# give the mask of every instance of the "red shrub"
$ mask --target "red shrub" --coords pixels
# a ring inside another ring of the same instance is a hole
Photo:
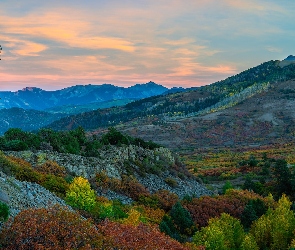
[[[111,247],[118,249],[125,249],[142,250],[140,249],[155,250],[159,249],[166,250],[164,249],[171,250],[188,250],[189,248],[185,247],[178,242],[163,233],[160,232],[157,227],[153,226],[149,226],[141,223],[138,226],[121,224],[117,222],[113,222],[106,220],[98,226],[102,233],[107,237],[111,239]]]
[[[207,226],[210,218],[219,217],[223,213],[227,213],[236,218],[240,218],[241,215],[244,209],[246,204],[252,199],[261,199],[265,201],[265,199],[255,193],[244,190],[229,190],[225,195],[221,195],[216,197],[209,197],[207,196],[199,198],[195,198],[190,202],[185,202],[184,205],[188,210],[192,216],[193,220],[199,227],[203,227]]]
[[[80,215],[59,206],[55,206],[48,209],[41,208],[39,209],[30,209],[20,212],[13,220],[9,221],[5,224],[4,229],[1,233],[0,238],[1,249],[19,250],[52,249],[56,250],[73,249],[101,249],[102,243],[102,236],[91,222],[91,221],[82,219]]]

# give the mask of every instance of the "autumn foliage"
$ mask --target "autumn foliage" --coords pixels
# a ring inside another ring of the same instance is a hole
[[[66,169],[63,167],[58,165],[56,162],[52,161],[46,161],[46,162],[40,165],[36,166],[35,170],[36,169],[39,172],[43,174],[51,174],[60,177],[65,177],[66,175]]]
[[[14,219],[9,221],[5,226],[0,236],[0,243],[1,249],[19,250],[20,249],[25,250],[50,249],[54,250],[77,249],[100,249],[103,243],[101,235],[93,224],[88,220],[82,219],[80,215],[65,208],[59,206],[55,206],[48,209],[30,209],[20,212]]]
[[[89,210],[90,210],[94,207],[96,198],[95,191],[91,189],[90,185],[87,179],[86,179],[82,177],[76,177],[71,184],[70,183],[69,189],[66,194],[66,200],[71,206],[88,211]]]
[[[114,249],[128,249],[139,250],[144,249],[151,250],[155,250],[159,249],[164,250],[164,249],[171,250],[171,249],[178,250],[189,250],[178,242],[172,239],[159,231],[159,229],[155,226],[149,226],[139,222],[139,225],[121,224],[117,222],[113,222],[108,220],[106,220],[98,226],[101,231],[105,237],[109,238],[111,242],[111,246]]]
[[[236,218],[240,218],[243,212],[246,205],[250,200],[255,199],[263,199],[262,197],[252,192],[244,190],[236,190],[230,189],[225,195],[221,195],[216,197],[211,197],[207,196],[199,198],[195,198],[190,202],[185,202],[184,206],[191,214],[194,221],[199,227],[203,227],[208,225],[209,218],[219,217],[223,213],[227,213]]]
[[[239,249],[243,241],[244,237],[244,231],[242,226],[239,220],[223,212],[220,217],[212,218],[209,221],[208,226],[203,228],[199,231],[194,234],[193,240],[196,245],[203,245],[209,250],[214,250],[221,249],[219,250],[235,249]]]

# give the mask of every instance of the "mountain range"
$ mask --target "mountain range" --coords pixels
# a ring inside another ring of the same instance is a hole
[[[239,144],[248,144],[271,143],[282,140],[289,141],[292,137],[294,120],[295,116],[293,109],[295,103],[293,103],[295,90],[295,63],[290,63],[282,68],[279,61],[269,61],[221,81],[191,90],[165,95],[150,97],[132,102],[124,106],[93,111],[66,117],[52,123],[48,127],[57,130],[73,129],[80,125],[94,133],[99,133],[109,126],[116,126],[120,130],[132,135],[157,142],[170,148],[181,149],[186,149],[199,147],[232,146]]]
[[[269,61],[218,82],[205,86],[189,89],[177,88],[169,90],[164,87],[151,82],[144,85],[137,85],[119,91],[118,87],[109,85],[93,86],[76,86],[62,90],[49,98],[52,104],[51,108],[47,110],[52,115],[47,115],[30,110],[25,112],[33,112],[31,117],[35,117],[27,124],[35,124],[25,128],[31,130],[44,126],[56,130],[68,130],[81,126],[91,133],[99,134],[104,131],[110,126],[116,126],[118,130],[125,132],[133,136],[140,137],[146,140],[151,140],[171,148],[185,150],[201,147],[207,147],[245,145],[256,145],[271,143],[292,141],[295,133],[295,114],[293,110],[295,95],[295,63],[294,56],[290,56],[282,61]],[[98,104],[94,89],[100,89],[104,95],[104,100],[100,99],[99,106],[103,103],[114,103],[114,98],[130,98],[123,104],[123,99],[119,100],[122,105],[107,106],[96,109]],[[39,96],[45,95],[44,91],[36,89],[30,90],[26,89],[24,93],[33,93],[37,92]],[[138,97],[145,95],[150,97],[134,100],[134,95],[128,94],[123,95],[128,89]],[[108,98],[105,88],[117,90]],[[77,106],[69,105],[75,98]],[[84,98],[94,102],[86,104]],[[44,123],[40,122],[42,116],[46,118]],[[65,96],[60,100],[58,96]],[[1,124],[8,124],[5,120]],[[37,104],[38,98],[34,98]],[[38,118],[38,122],[33,121]]]
[[[114,86],[110,84],[96,85],[79,85],[55,91],[47,91],[34,87],[27,87],[21,90],[15,92],[7,91],[0,92],[0,134],[2,134],[10,128],[17,127],[27,131],[36,130],[51,123],[56,120],[69,115],[81,113],[89,111],[117,106],[121,106],[136,100],[156,95],[166,94],[177,91],[184,91],[184,88],[175,88],[169,89],[153,82],[149,82],[145,84],[137,84],[127,88]]]
[[[7,91],[1,91],[0,96],[1,100],[0,104],[0,108],[10,108],[15,107],[27,109],[43,110],[67,105],[82,105],[118,100],[130,99],[130,100],[146,98],[152,96],[162,94],[169,90],[169,89],[161,85],[155,84],[153,81],[145,84],[137,84],[127,88],[115,86],[110,84],[96,85],[78,85],[54,91],[48,91],[35,87],[27,87],[15,92]]]

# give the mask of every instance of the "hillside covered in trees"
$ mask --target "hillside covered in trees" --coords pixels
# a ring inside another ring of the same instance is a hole
[[[118,107],[93,111],[67,117],[53,123],[47,127],[57,130],[63,130],[72,129],[82,125],[87,130],[92,130],[101,127],[106,127],[133,121],[152,121],[161,123],[173,119],[199,115],[233,106],[240,102],[266,90],[274,86],[279,82],[287,81],[295,78],[295,64],[291,64],[285,67],[279,67],[279,61],[269,61],[224,80],[206,86],[200,87],[194,90],[160,96],[155,96],[132,102],[122,107]]]
[[[216,156],[199,158],[195,163],[190,162],[182,163],[178,156],[154,143],[125,135],[113,128],[100,137],[87,137],[82,127],[67,132],[56,132],[49,129],[43,129],[34,134],[17,129],[9,129],[1,139],[0,168],[1,172],[0,185],[0,215],[2,222],[2,228],[0,232],[0,245],[3,249],[170,249],[292,249],[294,245],[295,216],[293,211],[295,174],[292,158],[283,158],[284,153],[271,154],[271,149],[266,148],[261,157],[251,154],[248,158],[238,154],[234,156],[227,151],[218,157],[236,159],[236,167],[245,179],[242,186],[234,189],[230,181],[232,175],[219,175],[222,179],[228,180],[218,194],[209,191],[194,178],[207,182],[214,175],[202,168],[203,165],[212,163]],[[56,204],[42,201],[45,190],[49,190]],[[17,198],[22,193],[22,199]],[[195,167],[191,169],[190,163]]]

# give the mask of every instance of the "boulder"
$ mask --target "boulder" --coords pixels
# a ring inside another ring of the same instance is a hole
[[[2,190],[0,190],[0,201],[1,201],[7,204],[9,203],[9,196]]]

